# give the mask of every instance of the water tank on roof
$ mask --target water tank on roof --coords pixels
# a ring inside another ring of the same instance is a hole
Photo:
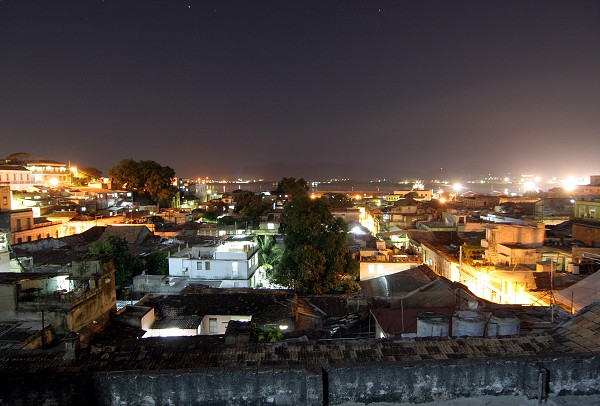
[[[514,335],[518,335],[520,331],[520,321],[518,318],[506,313],[502,313],[493,313],[489,321],[487,329],[487,335],[490,337],[501,336]]]
[[[456,337],[466,336],[479,337],[484,337],[486,319],[481,313],[473,311],[457,311],[452,319],[452,335]]]
[[[571,263],[569,263],[568,266],[568,272],[573,273],[571,274],[578,275],[579,273],[579,265]]]
[[[417,337],[448,337],[449,333],[449,317],[445,315],[432,312],[427,312],[420,314],[417,318]]]

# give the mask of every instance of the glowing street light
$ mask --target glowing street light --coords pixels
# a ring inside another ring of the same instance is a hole
[[[578,183],[575,177],[573,176],[569,176],[569,177],[561,181],[563,185],[563,188],[567,191],[573,191]]]

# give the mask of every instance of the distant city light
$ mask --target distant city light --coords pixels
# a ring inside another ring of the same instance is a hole
[[[578,183],[577,179],[573,176],[571,176],[561,181],[565,190],[570,191],[574,190]]]
[[[539,191],[539,190],[535,182],[531,181],[529,181],[524,183],[523,188],[525,192],[535,191]]]

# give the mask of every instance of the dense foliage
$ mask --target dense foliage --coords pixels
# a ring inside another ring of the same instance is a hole
[[[134,191],[156,203],[169,201],[174,196],[177,189],[172,185],[175,175],[175,171],[171,168],[167,166],[163,167],[159,163],[149,160],[141,161],[137,162],[131,159],[123,159],[116,165],[109,169],[109,174],[116,183],[123,185],[126,189]]]
[[[290,195],[295,196],[308,194],[309,187],[307,182],[302,178],[297,180],[293,177],[285,177],[280,181],[278,182],[277,193]]]
[[[333,291],[351,291],[356,290],[358,286],[355,281],[358,270],[358,263],[353,259],[348,246],[347,226],[342,219],[335,219],[330,212],[327,202],[321,199],[312,200],[305,194],[295,196],[285,209],[286,224],[285,249],[281,261],[274,271],[272,277],[273,282],[282,285],[287,286],[306,293],[321,294]]]
[[[260,221],[261,216],[270,210],[270,204],[263,202],[262,196],[248,191],[243,191],[234,194],[234,199],[235,203],[234,212],[240,214],[251,222],[256,222]]]
[[[116,270],[115,280],[117,286],[124,286],[130,284],[132,280],[134,265],[134,260],[129,250],[127,242],[124,238],[117,236],[110,236],[105,239],[99,240],[93,243],[89,248],[89,252],[93,254],[107,254],[113,256]]]
[[[267,277],[271,278],[273,275],[273,271],[277,266],[282,258],[283,252],[280,246],[277,245],[274,237],[268,235],[264,236],[259,236],[255,238],[258,246],[258,253],[259,265],[265,270]]]

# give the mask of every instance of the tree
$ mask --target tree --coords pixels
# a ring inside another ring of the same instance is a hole
[[[285,248],[281,261],[273,273],[272,281],[278,284],[291,287],[304,292],[320,294],[336,290],[350,291],[356,289],[357,285],[355,281],[358,270],[358,263],[353,259],[348,246],[347,226],[342,219],[335,219],[330,212],[327,202],[323,200],[310,200],[307,195],[300,195],[293,198],[291,202],[285,207],[286,227]]]
[[[78,171],[80,177],[88,178],[93,179],[97,179],[102,177],[102,171],[96,168],[92,167],[86,167],[84,168],[79,168]]]
[[[265,270],[267,277],[271,278],[274,270],[280,262],[283,252],[272,236],[266,235],[264,236],[259,236],[255,238],[258,248],[258,255],[259,265]]]
[[[148,274],[155,275],[169,275],[168,253],[164,251],[157,251],[150,254],[146,257],[145,264],[145,268]]]
[[[123,159],[116,165],[109,169],[109,174],[115,182],[120,184],[124,187],[147,197],[159,205],[161,201],[169,201],[174,195],[177,190],[172,184],[176,172],[168,166],[164,167],[154,161],[149,160],[137,162],[131,159]]]
[[[258,195],[248,191],[242,191],[234,195],[235,204],[234,213],[238,213],[247,218],[252,222],[256,222],[260,221],[260,217],[268,211],[270,207],[270,205],[264,202],[261,195]]]
[[[15,164],[25,164],[26,162],[34,159],[32,155],[30,153],[24,152],[18,152],[8,155],[5,159],[5,160]]]
[[[117,236],[110,236],[105,239],[99,240],[93,243],[89,248],[89,252],[93,254],[107,254],[113,256],[116,270],[115,281],[117,286],[123,286],[131,283],[134,265],[134,260],[130,253],[127,242],[123,237]]]
[[[285,177],[280,181],[278,182],[277,193],[282,194],[286,194],[294,196],[301,195],[307,195],[309,188],[307,182],[302,178],[297,180],[293,177]]]
[[[328,201],[330,206],[333,208],[348,208],[353,207],[354,203],[347,195],[343,194],[332,194],[330,195],[324,195],[322,198]]]
[[[221,216],[226,212],[227,206],[223,201],[219,200],[212,200],[207,202],[206,211],[203,215],[203,221],[216,222],[219,216]]]

